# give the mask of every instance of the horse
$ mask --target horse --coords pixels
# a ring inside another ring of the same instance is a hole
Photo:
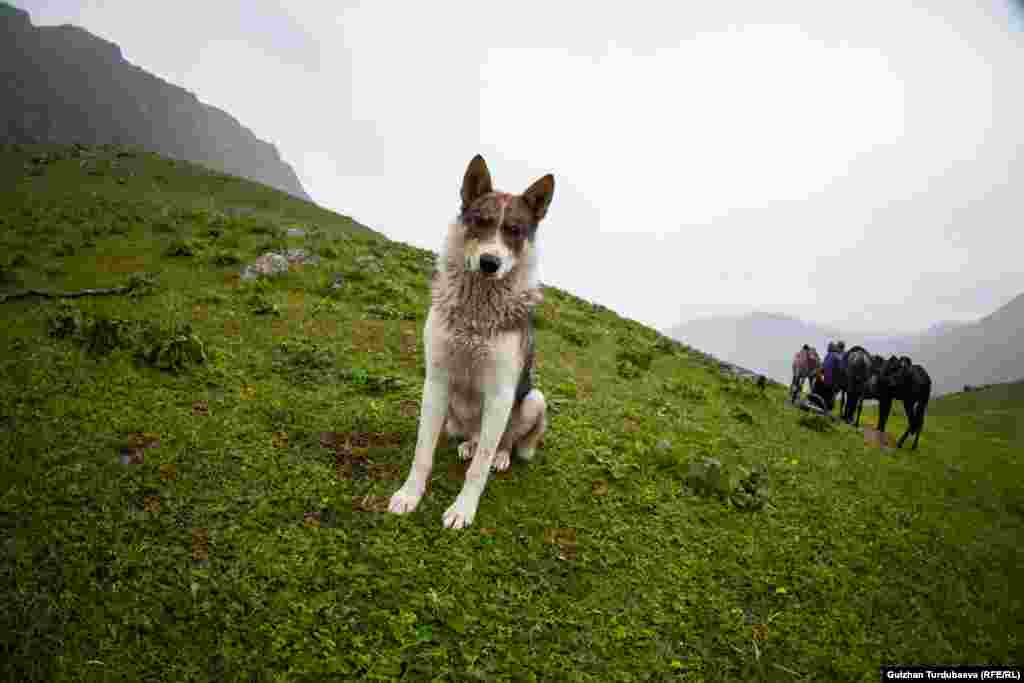
[[[856,425],[858,427],[864,400],[878,400],[882,394],[879,385],[883,368],[886,360],[880,355],[872,355],[867,380],[862,394],[857,406]]]
[[[805,344],[794,356],[792,364],[791,402],[796,403],[798,396],[802,391],[804,379],[808,379],[813,387],[813,379],[820,365],[820,358],[815,347]]]
[[[856,425],[859,426],[859,417],[863,399],[871,373],[872,361],[871,355],[861,346],[855,346],[843,355],[840,388],[844,393],[841,415],[844,421],[850,424],[854,424],[854,413],[857,413]]]
[[[921,365],[913,364],[910,358],[905,356],[898,358],[892,355],[883,365],[877,384],[879,392],[879,416],[878,431],[884,431],[893,399],[899,399],[903,402],[908,421],[908,427],[897,443],[897,448],[901,448],[907,437],[911,434],[915,435],[911,450],[916,450],[923,426],[925,411],[930,398],[932,383],[928,374]]]

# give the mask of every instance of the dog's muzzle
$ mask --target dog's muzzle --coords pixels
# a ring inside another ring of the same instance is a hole
[[[479,260],[481,272],[488,275],[493,275],[498,272],[501,266],[501,260],[499,257],[489,254],[482,254]]]

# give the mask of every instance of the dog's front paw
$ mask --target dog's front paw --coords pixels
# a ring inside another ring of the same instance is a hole
[[[413,512],[416,508],[422,497],[422,493],[417,493],[414,488],[404,484],[391,498],[388,507],[390,513],[401,514],[405,514]]]
[[[492,467],[497,471],[504,471],[508,469],[510,465],[510,452],[506,450],[496,452]]]
[[[465,441],[459,445],[457,449],[458,455],[462,460],[468,460],[472,458],[475,452],[476,446],[477,445],[475,441]]]
[[[443,518],[444,527],[451,529],[462,529],[471,525],[474,519],[478,503],[478,499],[474,499],[460,494],[455,501],[444,513]]]

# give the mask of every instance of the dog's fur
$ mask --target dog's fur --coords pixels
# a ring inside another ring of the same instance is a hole
[[[472,524],[492,467],[501,471],[509,467],[511,454],[530,460],[547,425],[544,394],[530,386],[534,347],[531,310],[542,299],[537,276],[536,231],[553,197],[554,179],[550,173],[533,184],[525,193],[517,196],[494,191],[485,161],[478,154],[470,163],[463,180],[461,213],[451,226],[439,257],[432,289],[432,302],[424,329],[426,370],[417,443],[411,470],[402,487],[391,498],[388,510],[399,515],[414,511],[425,491],[442,426],[450,436],[465,438],[458,451],[463,460],[472,458],[461,493],[443,515],[444,527],[459,529]]]

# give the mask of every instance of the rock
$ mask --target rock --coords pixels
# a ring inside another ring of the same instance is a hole
[[[298,263],[304,265],[318,265],[320,261],[320,257],[302,248],[286,250],[283,255],[289,263]]]
[[[241,279],[246,280],[252,280],[262,276],[274,277],[288,272],[289,264],[289,260],[280,254],[270,253],[266,253],[261,256],[252,264],[244,268],[241,275]]]
[[[293,227],[287,229],[286,233],[287,237],[303,237],[307,234],[303,228]]]

